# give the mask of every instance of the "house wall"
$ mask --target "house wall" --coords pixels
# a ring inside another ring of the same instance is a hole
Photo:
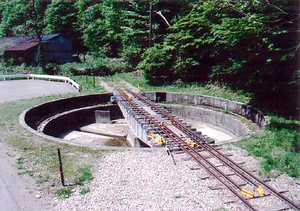
[[[51,39],[45,43],[42,44],[45,57],[46,63],[54,63],[63,64],[68,62],[72,62],[72,43],[66,38],[60,35]],[[4,59],[6,60],[10,60],[8,59],[13,58],[14,62],[14,64],[20,64],[24,63],[31,64],[36,64],[37,60],[38,48],[38,46],[35,46],[31,48],[26,50],[6,50],[4,53]]]
[[[59,36],[52,39],[48,42],[44,44],[43,45],[43,49],[46,56],[46,62],[49,63],[57,63],[61,64],[69,62],[72,62],[72,44],[69,40],[62,36]]]

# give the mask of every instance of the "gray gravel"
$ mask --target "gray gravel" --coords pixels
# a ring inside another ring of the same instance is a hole
[[[56,199],[52,206],[54,210],[141,210],[247,210],[240,202],[226,204],[224,203],[228,198],[232,197],[232,193],[224,188],[217,190],[213,190],[210,188],[220,184],[213,178],[202,180],[199,178],[207,173],[203,169],[195,170],[189,169],[198,165],[184,154],[175,154],[177,165],[173,165],[170,157],[166,155],[164,151],[126,151],[128,152],[113,153],[106,156],[99,167],[96,171],[95,178],[90,185],[91,192],[81,197],[79,193],[80,186],[70,198],[66,199]],[[292,197],[293,201],[300,198],[300,186],[298,181],[284,175],[269,183],[279,189],[288,189],[291,191],[285,196]],[[235,160],[245,161],[247,168],[257,169],[258,165],[255,159],[247,156],[247,152],[235,147],[231,147],[229,151],[235,152]],[[258,203],[267,207],[271,206],[275,202],[271,199],[264,199]]]

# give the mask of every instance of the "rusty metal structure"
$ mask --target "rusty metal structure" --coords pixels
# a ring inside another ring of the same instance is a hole
[[[284,203],[287,207],[296,210],[300,210],[300,206],[295,203],[283,195],[283,192],[279,192],[262,180],[236,163],[225,155],[217,148],[211,145],[210,139],[188,128],[175,117],[171,115],[164,109],[158,107],[154,103],[142,96],[129,90],[115,91],[116,100],[122,111],[129,125],[137,137],[152,147],[163,145],[171,152],[175,150],[181,150],[181,152],[188,154],[191,158],[208,172],[212,176],[225,186],[229,190],[250,210],[258,210],[261,208],[254,205],[251,200],[253,200],[264,197],[273,196]],[[212,162],[202,154],[207,153],[221,164],[222,168]],[[247,184],[247,189],[243,189],[233,176],[236,176]]]
[[[22,64],[20,63],[34,64],[37,62],[37,58],[39,45],[39,42],[35,34],[30,36],[10,37],[6,37],[0,38],[0,50],[2,50],[4,54],[4,59],[7,60],[13,58],[14,64]],[[63,64],[68,62],[72,62],[73,46],[70,40],[66,38],[59,33],[56,34],[42,35],[41,39],[40,48],[42,54],[46,63],[52,63]]]

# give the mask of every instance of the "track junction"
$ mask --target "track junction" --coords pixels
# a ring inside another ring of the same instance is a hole
[[[211,176],[215,178],[229,190],[250,210],[261,210],[262,208],[255,200],[267,197],[276,197],[276,200],[280,200],[283,204],[275,209],[271,208],[268,210],[280,210],[289,209],[300,210],[300,206],[288,198],[284,196],[284,192],[277,191],[265,182],[236,163],[220,151],[220,149],[213,145],[213,140],[194,131],[181,122],[175,117],[171,115],[164,109],[155,105],[153,102],[138,94],[127,89],[123,91],[116,90],[114,94],[117,102],[122,111],[124,116],[135,135],[146,144],[153,147],[164,145],[169,155],[172,156],[174,162],[173,154],[178,153],[187,153],[191,158],[208,172]]]

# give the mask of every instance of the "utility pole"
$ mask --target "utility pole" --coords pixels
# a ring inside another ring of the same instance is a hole
[[[153,8],[153,4],[152,0],[150,0],[150,9],[149,13],[150,11],[149,20],[149,48],[153,46],[152,38],[153,32],[152,22]]]

